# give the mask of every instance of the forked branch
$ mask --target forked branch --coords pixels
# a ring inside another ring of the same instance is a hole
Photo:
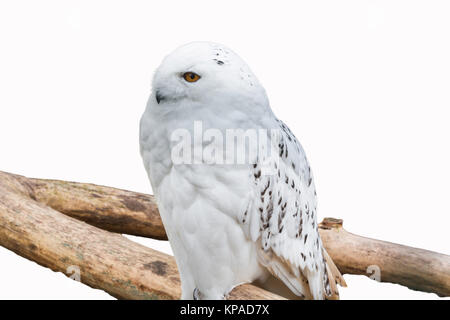
[[[153,197],[149,195],[89,184],[51,180],[33,179],[7,173],[0,172],[0,245],[53,270],[65,272],[71,264],[81,268],[81,281],[95,288],[103,289],[115,297],[132,299],[147,298],[169,299],[178,298],[180,294],[178,271],[172,257],[140,245],[112,232],[128,234],[163,240],[167,238]],[[429,251],[362,237],[350,233],[343,229],[341,220],[327,218],[320,225],[320,232],[324,245],[341,272],[369,276],[368,267],[378,268],[380,281],[401,284],[415,290],[435,293],[441,296],[450,296],[450,256]],[[251,285],[243,285],[232,291],[230,299],[279,299],[280,297]]]

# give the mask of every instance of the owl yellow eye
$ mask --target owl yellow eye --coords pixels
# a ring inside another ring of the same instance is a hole
[[[192,72],[187,72],[183,74],[183,78],[188,82],[194,82],[198,81],[201,77],[197,74]]]

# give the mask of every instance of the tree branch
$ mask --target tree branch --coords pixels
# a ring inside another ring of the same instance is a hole
[[[342,273],[379,277],[379,281],[400,284],[414,290],[436,293],[440,296],[450,296],[450,256],[430,251],[363,237],[347,232],[342,226],[342,220],[327,218],[319,226],[322,240],[326,249]]]
[[[109,231],[159,239],[167,239],[153,196],[122,190],[88,184],[50,180],[32,179],[0,172],[0,187],[3,181],[8,180],[10,188],[21,194],[24,199],[36,201],[72,217]],[[374,266],[379,268],[381,281],[401,284],[415,290],[436,293],[441,296],[450,296],[450,256],[429,251],[362,237],[350,233],[342,228],[342,221],[336,219],[326,218],[320,225],[320,231],[323,242],[330,255],[342,273],[358,274],[369,276],[367,267]],[[234,290],[232,294],[241,288],[246,286],[241,286]],[[0,231],[0,246],[2,243],[2,236]],[[0,188],[0,197],[3,193]],[[0,206],[0,215],[3,210]],[[75,237],[76,233],[70,236]]]
[[[105,231],[67,216],[37,201],[42,185],[34,189],[35,184],[22,177],[0,172],[0,245],[15,252],[19,255],[58,272],[62,272],[70,276],[74,266],[80,269],[80,281],[92,287],[101,289],[119,299],[178,299],[181,293],[179,275],[173,257],[133,242],[120,235]],[[122,209],[108,209],[110,205],[115,206],[123,193],[117,191],[103,197],[109,201],[102,205],[98,201],[91,188],[80,185],[75,186],[74,195],[90,195],[94,204],[98,204],[109,214],[93,220],[110,227],[112,221],[103,221],[105,216],[109,217],[111,212],[115,222]],[[281,297],[249,284],[237,287],[230,295],[229,299],[282,299]],[[84,208],[89,208],[88,204],[81,199],[68,196],[69,200],[50,202],[59,205],[70,204],[70,211],[77,212],[78,203]],[[60,189],[48,188],[44,191],[54,195],[46,199],[57,199],[59,195],[69,196],[60,190],[69,190],[74,184],[69,183]],[[105,188],[97,188],[95,194],[104,192]],[[134,211],[121,208],[127,212],[133,217]],[[77,213],[84,218],[91,213]],[[131,199],[139,198],[139,195],[132,195]],[[153,225],[150,221],[142,225]],[[89,190],[84,194],[82,190]],[[129,224],[124,225],[129,229]],[[128,198],[123,202],[127,203]]]
[[[146,237],[161,240],[168,240],[165,232],[156,203],[153,196],[114,188],[82,183],[70,182],[56,180],[34,179],[21,176],[8,174],[26,187],[29,197],[60,212],[108,231]],[[0,171],[0,177],[6,174]]]

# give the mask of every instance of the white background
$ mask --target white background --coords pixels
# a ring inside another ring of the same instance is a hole
[[[151,89],[151,75],[164,56],[179,45],[196,40],[210,40],[228,45],[247,61],[267,90],[274,112],[289,125],[304,146],[314,170],[319,199],[319,219],[328,216],[343,218],[346,229],[358,234],[450,254],[450,190],[449,110],[450,106],[450,6],[448,1],[277,1],[175,1],[76,1],[1,1],[0,6],[0,169],[28,176],[88,182],[150,193],[150,187],[138,152],[138,122]],[[99,299],[111,297],[26,260],[0,247],[0,298],[74,298]],[[398,285],[380,284],[363,277],[345,275],[349,288],[340,290],[342,299],[435,299],[436,295],[411,291]],[[143,243],[169,253],[168,243],[139,239]]]

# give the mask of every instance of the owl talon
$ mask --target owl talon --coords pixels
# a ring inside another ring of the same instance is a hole
[[[198,288],[195,288],[193,292],[193,299],[196,300],[201,300],[200,296],[201,294]]]

